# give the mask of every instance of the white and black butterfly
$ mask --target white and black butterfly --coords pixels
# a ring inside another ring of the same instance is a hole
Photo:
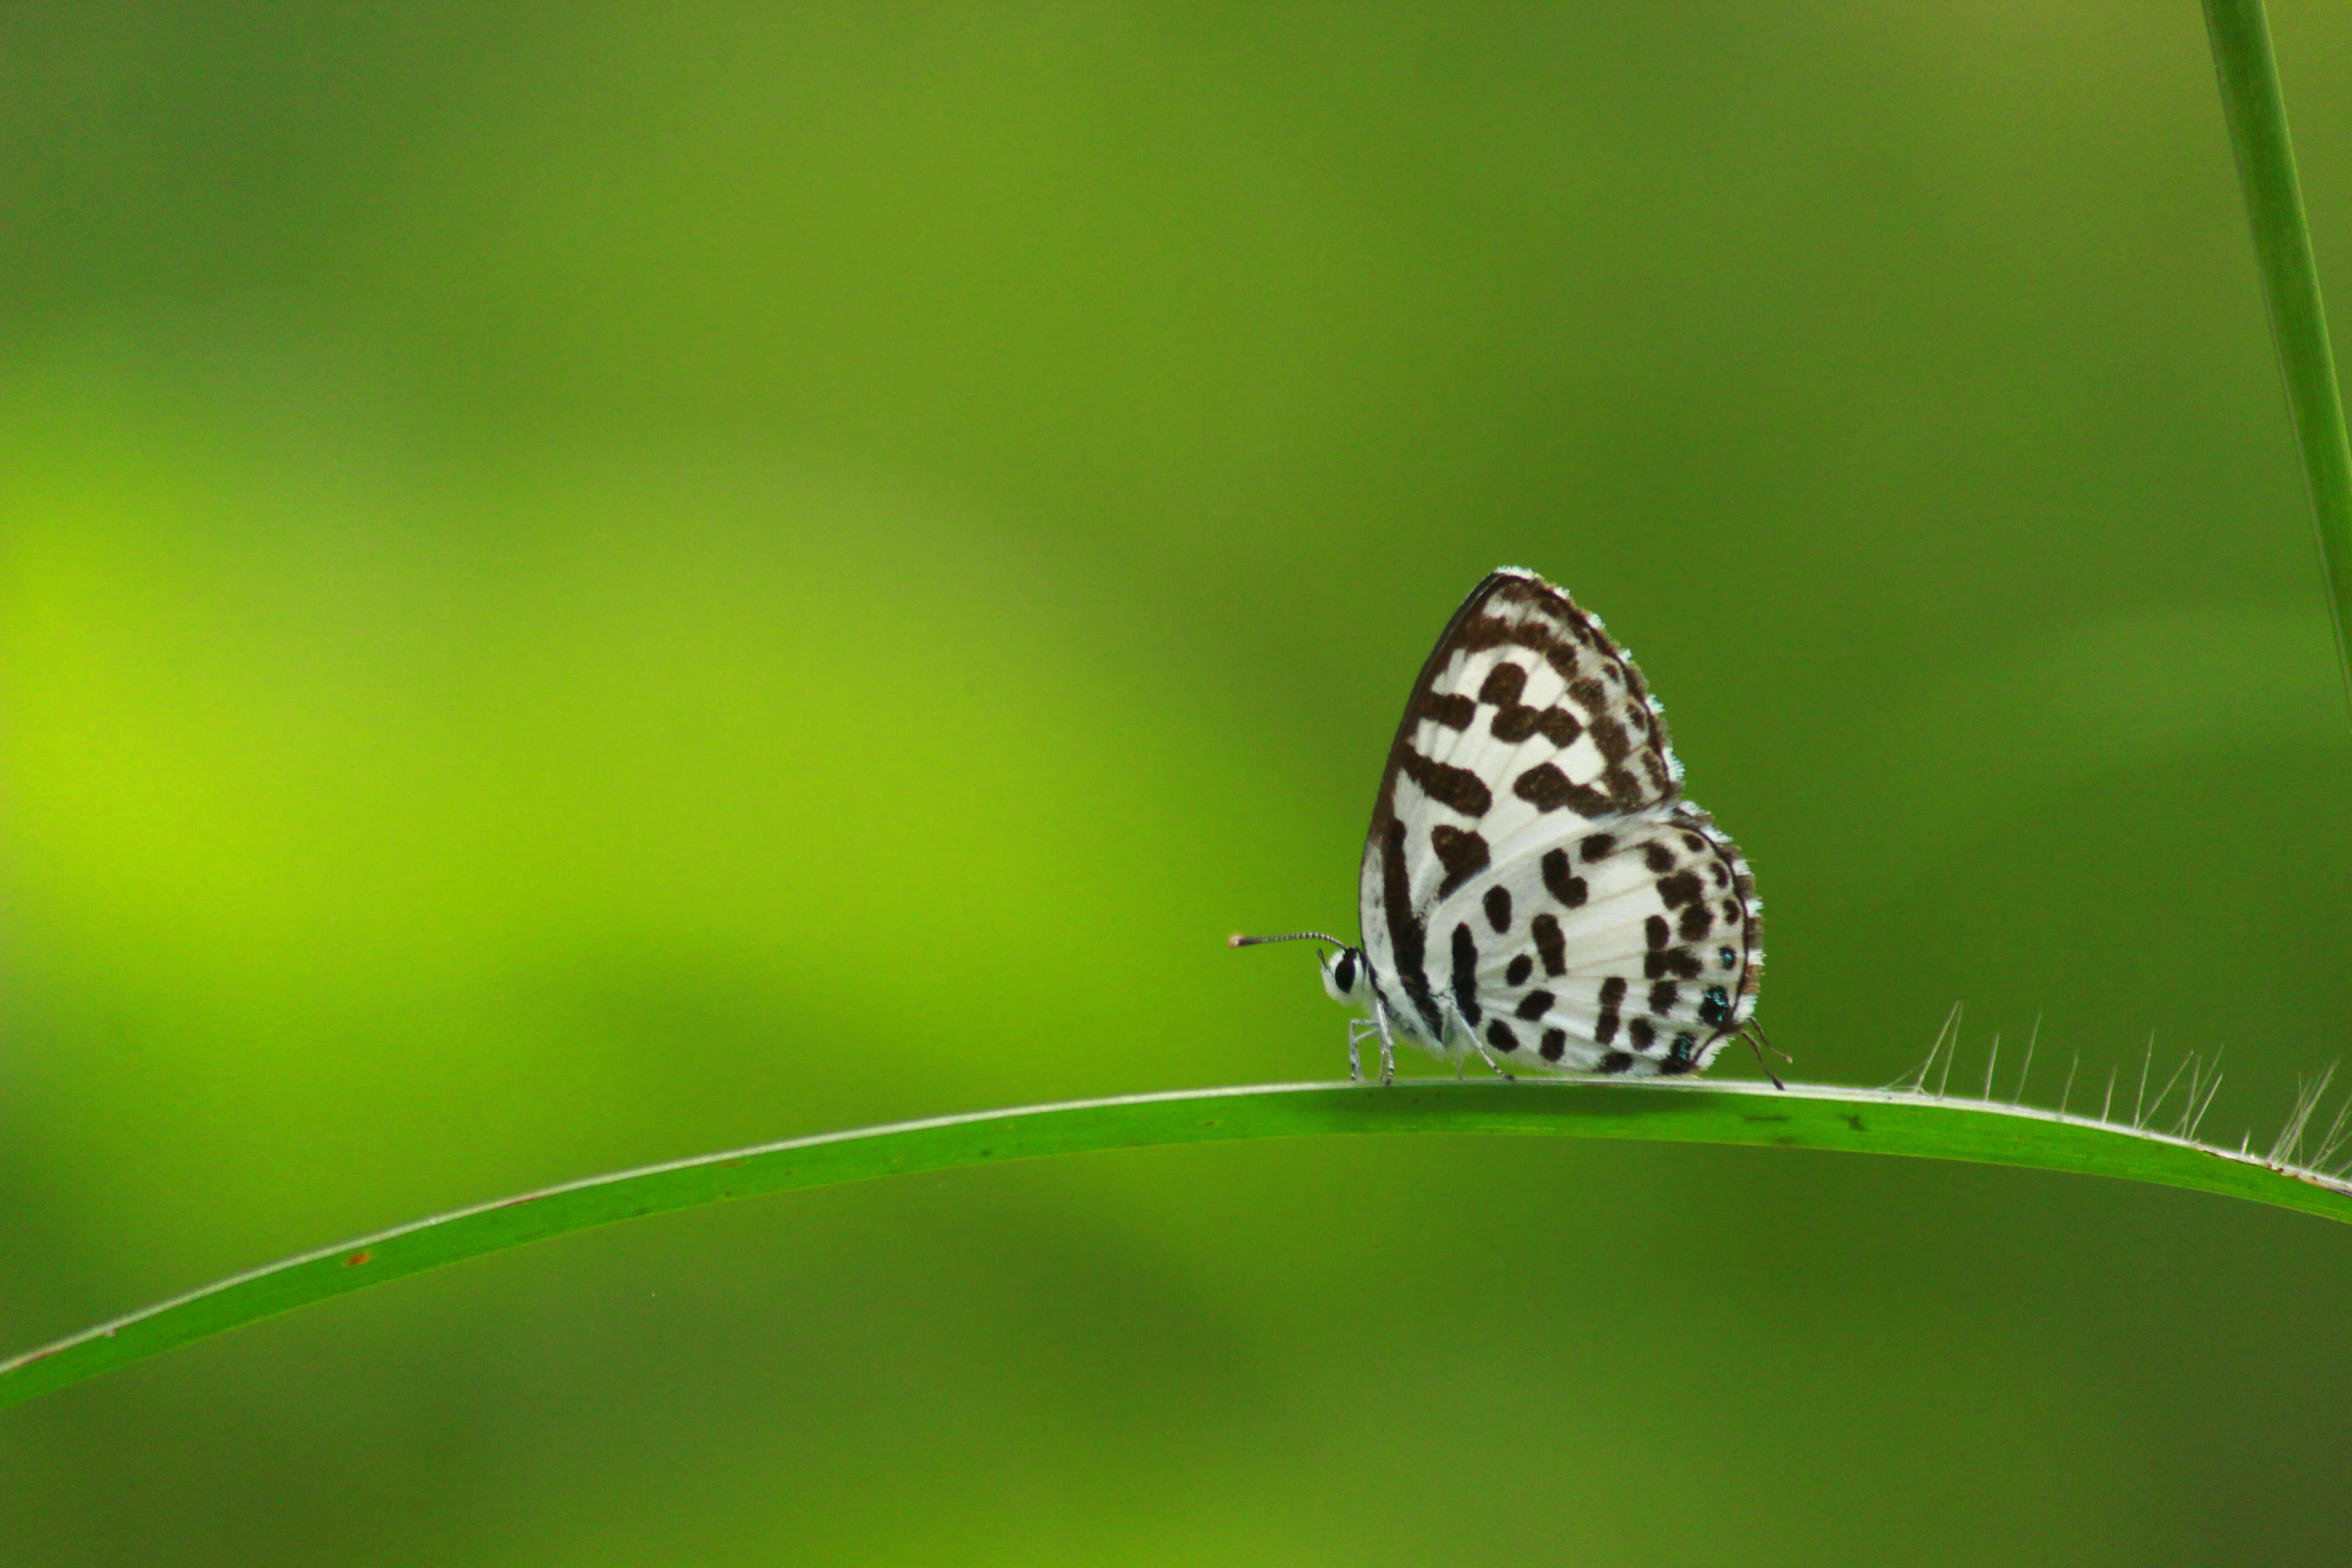
[[[1363,855],[1360,888],[1360,948],[1310,931],[1338,950],[1321,962],[1325,987],[1335,999],[1370,1013],[1349,1026],[1350,1072],[1360,1080],[1360,1039],[1379,1037],[1384,1083],[1392,1079],[1398,1036],[1460,1065],[1474,1052],[1497,1070],[1674,1076],[1704,1070],[1729,1037],[1749,1037],[1762,961],[1759,904],[1747,862],[1706,815],[1680,798],[1681,775],[1656,703],[1631,659],[1567,594],[1529,571],[1507,567],[1486,577],[1454,615],[1415,681],[1381,778]],[[1233,946],[1291,939],[1234,937]]]

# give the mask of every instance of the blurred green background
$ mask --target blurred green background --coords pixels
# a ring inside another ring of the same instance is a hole
[[[1066,1096],[1338,1075],[1344,1031],[1301,950],[1231,954],[1227,931],[1352,926],[1353,861],[1395,712],[1446,614],[1499,561],[1542,569],[1609,617],[1664,696],[1693,787],[1756,859],[1770,926],[1763,1016],[1814,1080],[1892,1079],[1965,1000],[1964,1076],[2041,1022],[2035,1093],[2159,1051],[2229,1049],[2210,1132],[2270,1134],[2294,1079],[2345,1053],[2352,762],[2302,498],[2195,5],[139,5],[74,0],[0,19],[0,680],[5,1020],[0,1034],[0,1351],[335,1237],[557,1179],[793,1133]],[[2352,1236],[2310,1218],[2160,1189],[1951,1165],[1696,1148],[1404,1140],[1179,1149],[929,1176],[692,1214],[522,1251],[269,1323],[0,1415],[0,1562],[15,1564],[1490,1563],[2272,1563],[2333,1560],[2352,1532]],[[2273,14],[2325,276],[2352,300],[2352,14],[2287,0]]]

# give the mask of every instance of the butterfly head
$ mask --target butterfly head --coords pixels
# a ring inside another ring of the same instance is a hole
[[[1360,1003],[1366,992],[1364,955],[1354,947],[1342,947],[1335,952],[1324,955],[1319,962],[1325,991],[1337,1002],[1352,1006]]]

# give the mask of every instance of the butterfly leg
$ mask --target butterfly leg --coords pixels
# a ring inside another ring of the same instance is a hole
[[[1516,1081],[1515,1076],[1504,1069],[1475,1030],[1470,1027],[1458,1010],[1449,1001],[1446,1005],[1446,1010],[1454,1024],[1459,1027],[1462,1035],[1489,1068],[1507,1081]],[[1457,1079],[1466,1061],[1465,1058],[1457,1058]]]
[[[1354,1019],[1349,1021],[1348,1027],[1348,1048],[1350,1071],[1350,1081],[1360,1083],[1364,1080],[1359,1047],[1360,1041],[1377,1027],[1371,1020]]]
[[[1394,1077],[1394,1043],[1386,1005],[1376,996],[1373,1005],[1373,1024],[1381,1043],[1381,1083],[1384,1088],[1393,1083]]]
[[[1751,1020],[1737,1033],[1737,1037],[1749,1044],[1762,1070],[1777,1089],[1785,1090],[1786,1085],[1772,1069],[1765,1056],[1767,1048],[1785,1061],[1794,1061],[1787,1054],[1771,1046]]]
[[[1477,1053],[1488,1067],[1498,1076],[1507,1081],[1516,1081],[1515,1076],[1503,1068],[1483,1041],[1473,1032],[1465,1030]]]

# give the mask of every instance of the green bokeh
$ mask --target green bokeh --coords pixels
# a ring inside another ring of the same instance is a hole
[[[1079,1094],[1335,1074],[1343,1034],[1302,952],[1228,953],[1226,931],[1349,923],[1356,844],[1403,688],[1454,602],[1498,561],[1538,567],[1605,614],[1665,696],[1693,788],[1756,858],[1771,924],[1765,1017],[1813,1079],[1886,1081],[1967,1002],[1966,1070],[2039,1026],[2036,1086],[2136,1069],[2143,1046],[2229,1053],[2210,1131],[2274,1126],[2295,1079],[2345,1053],[2352,760],[2292,452],[2195,6],[132,6],[16,8],[0,37],[0,1350],[333,1237],[565,1176],[813,1130]],[[817,1193],[578,1238],[329,1305],[0,1415],[0,1563],[50,1565],[919,1563],[2191,1563],[2327,1561],[2352,1533],[2352,1246],[2337,1227],[2189,1194],[2005,1172],[1728,1150],[1399,1141],[1157,1151]],[[2299,0],[2273,12],[2325,277],[2352,255],[2352,19]]]

